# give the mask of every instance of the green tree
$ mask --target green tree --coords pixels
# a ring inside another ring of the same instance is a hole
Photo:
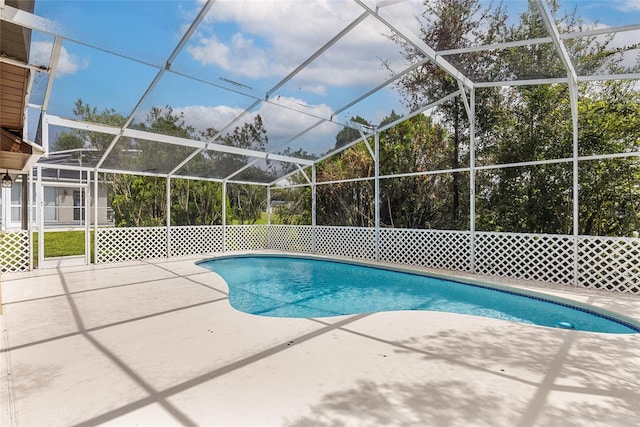
[[[491,107],[479,116],[478,135],[478,159],[486,164],[500,164],[568,158],[573,152],[571,112],[568,87],[564,84],[544,84],[528,86],[514,86],[490,94],[484,105]],[[570,163],[520,167],[510,167],[478,173],[477,224],[479,230],[500,231],[558,233],[571,233],[573,221],[572,203],[573,171]],[[559,77],[566,76],[567,72],[553,44],[541,43],[522,47],[503,49],[495,59],[504,79]],[[621,64],[622,54],[638,45],[613,48],[607,38],[584,37],[566,41],[566,47],[578,72],[590,74],[605,71],[625,71]],[[528,10],[520,16],[520,21],[503,33],[501,41],[521,40],[526,38],[547,36],[547,31],[534,2],[530,1]],[[591,146],[610,145],[617,138],[613,135],[595,135],[597,127],[584,125],[597,120],[593,115],[593,105],[586,105],[588,97],[579,99],[580,151],[589,151]],[[566,31],[580,31],[590,29],[572,13],[560,14],[558,1],[551,1],[550,7],[559,27]],[[586,212],[602,204],[595,202],[596,195],[590,191],[592,200],[582,196],[581,217],[594,218]],[[598,89],[598,97],[615,111],[622,100]],[[590,176],[591,187],[585,185],[583,191],[597,187],[598,175],[581,170],[581,176]],[[587,95],[594,83],[581,83],[582,94]],[[599,114],[599,119],[622,122],[621,115],[616,119]],[[590,229],[591,221],[587,219],[581,229]],[[628,149],[618,146],[613,152]],[[588,162],[582,162],[581,167],[590,167]],[[612,188],[629,186],[613,184]],[[634,138],[633,133],[627,133],[627,138]],[[606,170],[595,167],[602,174]],[[600,187],[600,196],[606,188]]]
[[[588,235],[636,236],[640,227],[640,159],[636,156],[605,160],[590,160],[580,162],[580,200],[579,225],[580,233]],[[586,155],[619,153],[640,151],[640,94],[630,82],[606,82],[584,93],[579,102],[579,138],[581,154]]]
[[[423,0],[424,11],[419,18],[421,25],[421,39],[428,45],[437,51],[468,47],[474,44],[493,43],[505,26],[506,16],[501,8],[482,8],[479,0],[445,0],[431,1]],[[440,99],[458,90],[458,81],[435,63],[428,61],[398,80],[396,86],[406,105],[415,110],[423,104]],[[444,103],[438,107],[448,131],[449,147],[445,149],[449,154],[448,168],[456,169],[467,162],[469,137],[468,133],[469,123],[465,108],[458,98]],[[494,52],[473,52],[457,58],[455,65],[467,75],[476,78],[480,78],[491,70],[495,62],[493,58]],[[451,213],[454,223],[464,222],[462,215],[463,206],[460,195],[462,190],[460,173],[453,172],[450,179]],[[397,36],[391,37],[401,48],[407,64],[414,64],[424,59],[424,54],[412,44]]]
[[[455,229],[468,227],[468,208],[460,210],[465,214],[456,218],[452,217],[453,194],[449,191],[453,177],[451,173],[387,178],[381,181],[380,209],[381,225],[399,228],[424,228]],[[447,132],[444,127],[433,123],[432,119],[423,115],[417,115],[381,133],[380,138],[380,175],[401,174],[441,170],[447,168],[452,148],[447,139]]]

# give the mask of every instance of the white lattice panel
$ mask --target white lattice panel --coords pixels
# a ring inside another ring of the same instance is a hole
[[[373,228],[338,227],[328,226],[316,227],[316,253],[320,254],[354,258],[365,259],[375,259],[375,232]]]
[[[267,246],[269,249],[293,252],[312,252],[312,240],[313,228],[309,226],[277,225],[269,225],[268,234]]]
[[[170,228],[170,252],[171,256],[180,256],[205,254],[223,251],[223,226],[177,226]]]
[[[604,237],[581,236],[578,241],[579,266],[578,271],[579,284],[583,287],[631,293],[640,294],[640,239]]]
[[[416,265],[432,268],[465,271],[470,270],[470,233],[465,231],[450,231],[407,229],[380,229],[381,246],[380,255],[382,261],[394,263]]]
[[[512,233],[497,233],[477,232],[475,243],[475,269],[478,274],[492,275],[539,281],[572,284],[574,276],[574,258],[573,237],[565,235],[524,234]]]
[[[2,272],[13,272],[26,271],[30,270],[30,252],[29,231],[19,231],[19,232],[0,233],[0,268]]]
[[[226,250],[233,251],[256,250],[261,250],[266,249],[267,239],[267,225],[239,225],[235,226],[228,226],[226,230]]]
[[[167,231],[166,227],[152,227],[130,228],[99,228],[97,234],[98,250],[96,254],[96,263],[107,263],[167,257]]]

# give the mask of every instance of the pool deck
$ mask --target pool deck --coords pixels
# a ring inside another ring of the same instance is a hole
[[[620,335],[598,334],[530,326],[486,318],[435,312],[391,312],[318,319],[284,319],[260,317],[238,312],[228,305],[226,283],[217,275],[194,264],[194,257],[118,264],[64,267],[1,276],[0,426],[65,426],[69,425],[300,426],[637,426],[640,419],[640,334]],[[640,320],[640,296],[536,285],[509,280],[513,284],[606,308]]]

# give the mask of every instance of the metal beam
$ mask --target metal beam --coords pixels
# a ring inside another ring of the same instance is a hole
[[[276,154],[271,154],[261,151],[241,148],[219,144],[205,142],[191,139],[127,128],[123,130],[113,126],[95,124],[95,123],[73,120],[47,114],[47,119],[49,124],[71,128],[139,139],[183,146],[192,147],[198,149],[234,154],[262,159],[268,159],[292,163],[309,165],[313,164],[313,160],[304,159],[288,156]],[[193,152],[190,156],[194,156]]]
[[[319,49],[297,67],[294,70],[281,80],[266,93],[265,99],[267,99],[277,90],[285,84],[301,71],[342,38],[368,17],[368,13],[364,12]]]
[[[208,0],[198,14],[169,56],[166,61],[164,67],[160,69],[150,84],[129,115],[121,129],[126,130],[134,119],[137,112],[157,85],[162,77],[171,67],[173,61],[181,51],[191,36],[195,31],[197,27],[209,11],[215,0]],[[116,135],[113,139],[97,163],[95,169],[98,170],[115,146],[119,139],[120,135]]]
[[[461,81],[467,88],[473,88],[473,82],[454,66],[448,62],[445,58],[437,54],[435,51],[416,35],[405,27],[399,20],[395,19],[394,20],[381,16],[380,12],[387,9],[373,10],[361,0],[354,0],[358,4],[391,30],[424,54],[432,61],[455,79]]]
[[[570,57],[562,41],[557,27],[555,23],[551,12],[545,0],[534,0],[540,13],[542,19],[555,47],[558,54],[568,74],[572,81],[577,82],[577,74]]]
[[[62,46],[62,39],[56,36],[54,40],[49,66],[49,72],[50,72],[41,109],[43,112],[47,110],[51,92],[53,85],[55,73],[57,69]]]
[[[458,90],[434,102],[426,104],[413,111],[409,114],[397,120],[387,124],[384,126],[379,128],[378,131],[383,131],[424,112],[436,107],[441,104],[454,98],[460,94],[460,91]],[[363,138],[361,137],[315,160],[316,164],[317,163],[335,155],[347,149],[363,140]]]

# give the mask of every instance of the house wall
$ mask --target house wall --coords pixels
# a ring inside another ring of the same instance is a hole
[[[56,201],[58,215],[57,222],[64,223],[71,223],[78,222],[83,217],[85,202],[82,197],[85,197],[79,188],[72,188],[57,188],[57,196]],[[108,213],[107,198],[107,194],[104,188],[99,188],[98,193],[98,224],[110,224],[112,217]],[[89,222],[93,223],[94,219],[95,205],[92,189],[89,190]]]
[[[84,224],[80,221],[84,218],[84,200],[80,198],[81,187],[58,187],[47,185],[43,194],[44,208],[44,221],[47,226],[77,226]],[[21,189],[17,182],[11,190],[2,192],[3,224],[3,229],[21,229],[21,217],[23,210],[21,204]],[[98,225],[113,225],[113,215],[108,203],[107,189],[99,187],[98,192]],[[87,190],[89,194],[89,215],[88,222],[93,225],[95,208],[94,207],[93,186]],[[30,218],[31,223],[36,224],[36,209],[35,196],[32,195],[34,201]]]

